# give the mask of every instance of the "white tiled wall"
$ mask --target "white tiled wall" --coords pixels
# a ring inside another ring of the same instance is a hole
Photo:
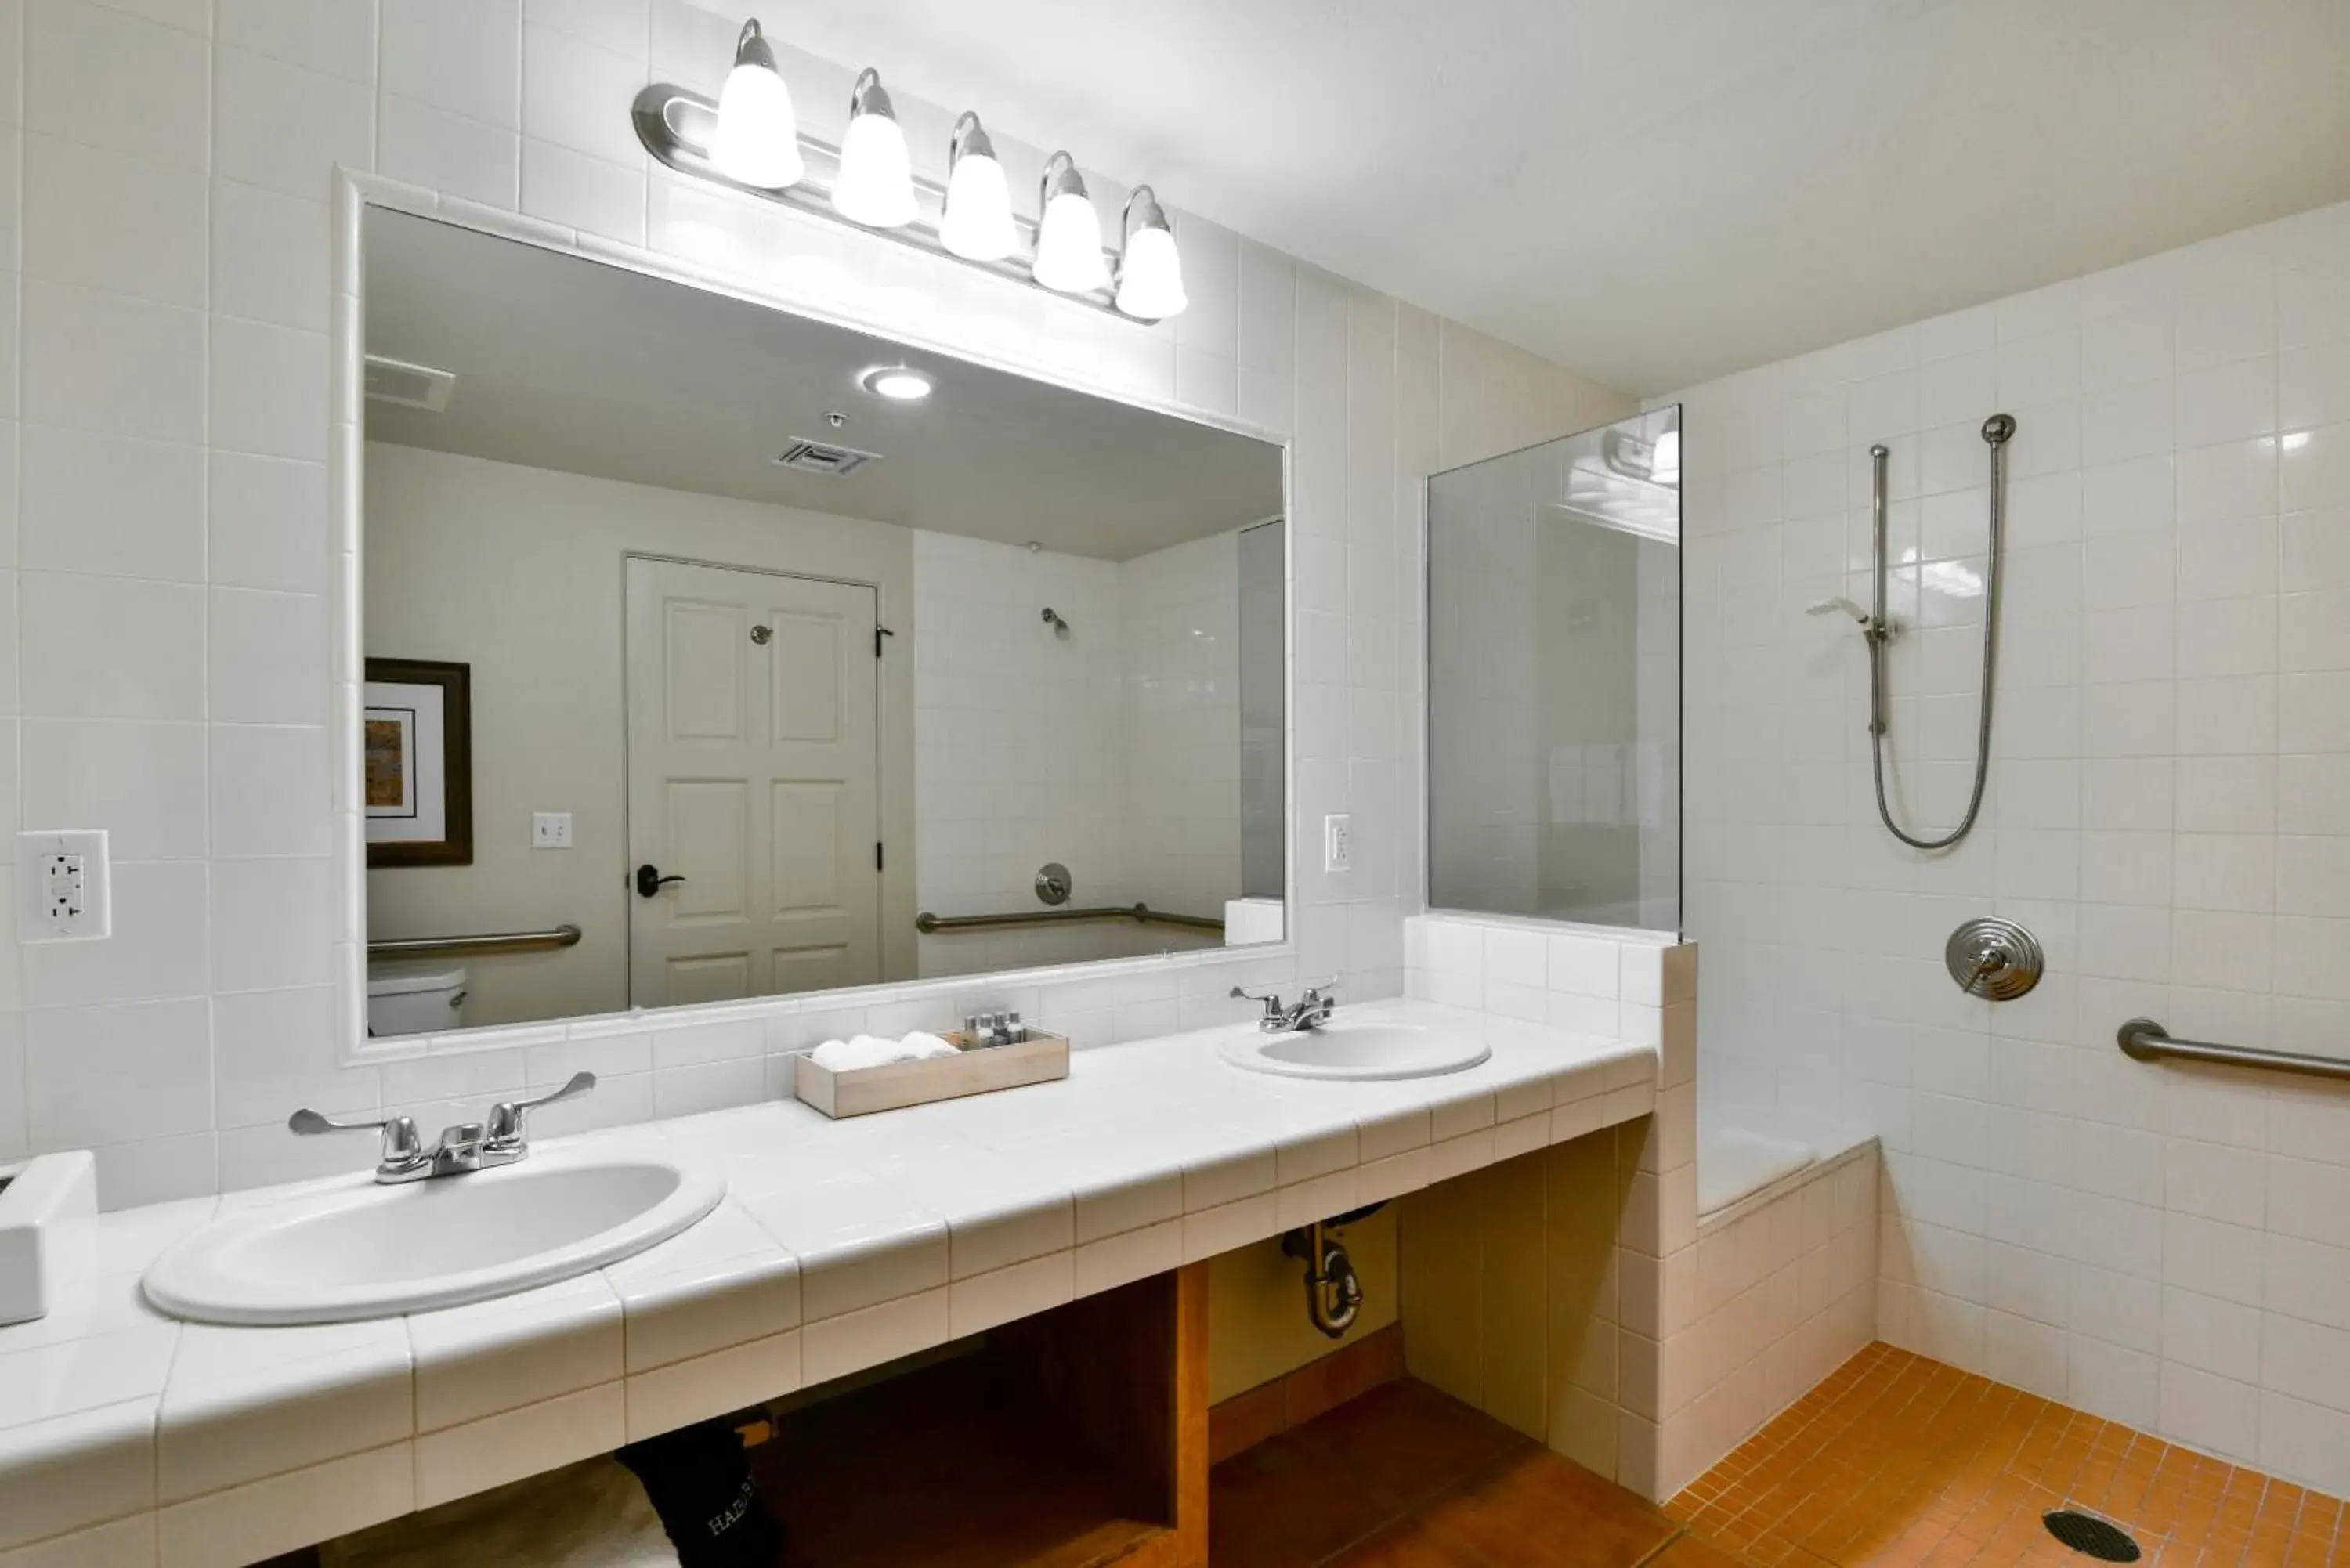
[[[1744,374],[1686,394],[1689,931],[1703,942],[1707,1108],[1742,1101],[1877,1132],[1887,1153],[1881,1332],[1895,1342],[2167,1437],[2338,1492],[2350,1484],[2350,1093],[2305,1080],[2131,1064],[2114,1046],[2118,1024],[2145,1014],[2186,1035],[2350,1056],[2350,207],[2332,208]],[[1995,409],[2015,414],[1993,773],[1981,825],[1959,850],[1932,857],[1903,851],[1875,823],[1866,753],[1865,658],[1850,623],[1801,613],[1831,592],[1866,600],[1870,442],[1889,443],[1896,613],[1913,628],[1894,646],[1892,732],[1910,823],[1947,826],[1964,796],[1971,754],[1988,468],[1977,427]],[[1966,999],[1941,971],[1940,946],[1961,919],[1994,911],[2025,921],[2048,946],[2049,976],[2030,998],[1994,1006]]]
[[[1416,904],[1417,682],[1418,480],[1430,471],[1616,417],[1627,402],[1536,358],[1181,216],[1191,311],[1166,327],[1123,324],[879,241],[654,173],[627,135],[628,99],[653,76],[715,89],[743,13],[668,0],[556,5],[507,0],[197,0],[126,7],[88,0],[21,0],[0,14],[0,826],[107,826],[116,835],[116,937],[83,947],[0,948],[0,1151],[95,1145],[109,1205],[296,1174],[282,1118],[296,1096],[344,1112],[494,1094],[608,1049],[615,1076],[595,1114],[614,1120],[724,1103],[763,1093],[763,1052],[795,1036],[719,1019],[675,1034],[606,1023],[455,1058],[343,1069],[328,987],[337,930],[327,754],[328,593],[334,569],[328,496],[330,169],[337,161],[611,242],[650,244],[864,321],[1132,395],[1240,417],[1294,436],[1296,820],[1352,813],[1355,869],[1300,872],[1293,964],[1347,972],[1360,994],[1402,987],[1401,911]],[[1222,1005],[1170,973],[1066,985],[1066,1006],[1137,1033]],[[805,125],[836,137],[853,68],[785,53]],[[951,110],[899,99],[920,163],[938,173]],[[298,1145],[304,1161],[364,1159],[357,1138]],[[999,139],[1017,184],[1040,156]],[[1093,185],[1107,211],[1125,193],[1107,177]]]

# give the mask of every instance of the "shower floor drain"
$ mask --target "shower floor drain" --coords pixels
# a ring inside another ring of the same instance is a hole
[[[2075,1552],[2103,1562],[2133,1563],[2141,1557],[2140,1547],[2126,1532],[2106,1521],[2076,1511],[2060,1510],[2043,1514],[2043,1524],[2058,1542]]]

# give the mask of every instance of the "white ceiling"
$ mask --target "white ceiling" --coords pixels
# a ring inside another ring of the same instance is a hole
[[[367,351],[457,374],[447,410],[435,414],[369,399],[365,407],[367,438],[674,490],[718,494],[1118,561],[1263,519],[1283,510],[1283,449],[1251,438],[884,341],[713,293],[405,214],[369,209],[366,234]],[[801,474],[772,461],[796,437],[876,452],[880,460],[844,475]],[[936,389],[921,402],[890,403],[858,387],[864,369],[901,362],[927,371]]]
[[[2350,196],[2350,0],[1160,0],[1151,5],[1068,5],[1066,0],[863,0],[766,6],[772,31],[832,60],[878,66],[893,86],[950,106],[979,108],[993,124],[1125,178],[1153,180],[1165,198],[1313,262],[1517,342],[1626,391],[1652,394]]]

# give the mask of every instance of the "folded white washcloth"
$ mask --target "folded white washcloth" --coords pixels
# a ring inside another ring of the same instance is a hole
[[[861,1033],[847,1041],[827,1040],[811,1054],[813,1060],[831,1072],[863,1069],[901,1062],[956,1054],[955,1048],[933,1033],[916,1030],[899,1041]]]
[[[828,1070],[837,1072],[860,1069],[884,1064],[894,1058],[895,1044],[861,1034],[848,1041],[835,1039],[827,1041],[812,1053],[812,1059]]]

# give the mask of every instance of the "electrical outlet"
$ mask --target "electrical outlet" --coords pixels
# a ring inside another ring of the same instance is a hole
[[[1351,822],[1348,814],[1326,815],[1324,820],[1325,840],[1325,871],[1333,873],[1351,871]]]
[[[26,943],[97,940],[110,937],[110,875],[106,830],[24,832],[17,836],[16,883],[18,939]]]
[[[535,813],[532,823],[532,844],[535,848],[556,849],[569,849],[572,846],[572,814],[565,813]]]

